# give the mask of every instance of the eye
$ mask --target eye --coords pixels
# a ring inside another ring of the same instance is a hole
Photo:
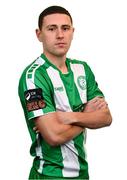
[[[56,30],[56,26],[49,26],[48,29],[48,31],[52,31],[51,32]]]
[[[63,30],[66,31],[70,29],[68,27],[64,27]]]
[[[63,31],[69,31],[71,28],[71,26],[67,25],[63,25],[62,28]]]
[[[47,30],[51,31],[54,31],[54,28],[50,28]]]
[[[65,26],[62,28],[65,32],[66,31],[70,30],[70,27],[69,26]]]

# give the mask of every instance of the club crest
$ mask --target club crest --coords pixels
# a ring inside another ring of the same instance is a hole
[[[86,89],[86,81],[85,76],[79,76],[77,79],[78,84],[81,89],[84,90]]]

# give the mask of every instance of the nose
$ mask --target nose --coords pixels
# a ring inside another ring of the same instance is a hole
[[[62,29],[57,29],[57,33],[56,37],[59,39],[62,39],[64,36]]]

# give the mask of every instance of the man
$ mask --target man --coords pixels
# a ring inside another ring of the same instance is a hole
[[[106,102],[105,102],[103,94],[98,87],[93,74],[89,66],[84,61],[72,60],[66,57],[68,51],[72,40],[74,31],[72,18],[68,11],[62,7],[58,6],[52,6],[47,8],[40,14],[38,23],[39,27],[36,31],[37,38],[43,44],[43,54],[25,69],[21,77],[19,84],[19,94],[22,105],[24,111],[27,124],[32,140],[32,145],[30,151],[31,155],[35,157],[29,177],[29,179],[89,179],[88,168],[88,164],[86,160],[85,144],[84,144],[86,137],[86,128],[95,129],[111,125],[111,116]]]

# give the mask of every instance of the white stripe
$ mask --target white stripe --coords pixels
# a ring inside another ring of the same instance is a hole
[[[36,69],[37,69],[42,65],[43,65],[45,61],[40,57],[35,61],[36,62],[32,65],[34,66],[34,64],[38,64],[39,65],[35,67],[32,73],[32,80],[34,83],[34,76]]]
[[[87,129],[85,129],[83,134],[84,136],[84,145],[85,157],[86,162],[87,160],[87,152],[86,145],[87,133]]]
[[[79,87],[78,82],[77,80],[79,76],[85,76],[85,70],[83,65],[81,64],[72,64],[71,62],[71,68],[73,72],[74,76],[75,83],[77,88],[79,92],[80,98],[82,102],[82,103],[86,103],[87,102],[86,91],[87,90],[83,90]]]
[[[79,164],[78,157],[78,153],[76,148],[75,148],[73,140],[70,141],[64,145],[61,146],[62,156],[63,154],[63,160],[64,168],[62,172],[64,177],[78,177],[79,175],[80,166]]]
[[[43,65],[45,62],[45,60],[40,57],[36,59],[35,63],[39,65]]]
[[[40,157],[41,161],[40,159],[40,164],[38,170],[39,173],[42,173],[44,161],[41,159],[43,159],[42,148],[40,143],[39,134],[37,134],[36,137],[37,142],[36,153],[37,156]]]
[[[65,88],[63,83],[60,77],[59,72],[51,67],[50,66],[47,70],[47,72],[52,82],[54,89],[54,96],[56,107],[56,109],[60,111],[64,111],[68,112],[72,111],[69,103]],[[56,90],[58,89],[56,88],[61,88],[59,87],[63,88],[63,91]]]
[[[36,155],[40,157],[41,159],[42,157],[42,152],[40,144],[39,133],[37,133],[36,136],[37,145],[36,150]]]
[[[72,140],[70,141],[64,145],[61,145],[61,152],[62,152],[64,168],[63,167],[62,173],[64,177],[75,177],[79,176],[79,172],[80,166],[78,160],[78,154],[77,150],[74,145],[74,141]],[[63,83],[61,79],[58,71],[51,67],[50,66],[47,70],[47,72],[52,82],[54,89],[54,97],[57,110],[69,112],[72,111],[71,107],[69,103],[68,96],[67,96],[65,88]],[[56,90],[60,87],[64,90],[62,91]]]
[[[40,165],[38,171],[41,175],[42,173],[44,161],[42,160],[40,160]]]
[[[35,89],[35,85],[32,81],[32,79],[28,78],[27,77],[27,73],[26,76],[26,82],[28,91],[30,89]]]

